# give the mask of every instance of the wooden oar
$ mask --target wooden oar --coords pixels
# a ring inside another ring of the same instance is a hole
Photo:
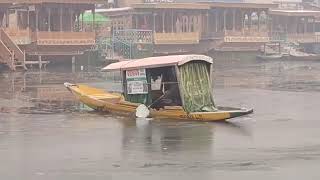
[[[147,106],[144,104],[139,105],[136,109],[136,117],[143,118],[147,118],[150,114],[150,110],[149,110],[151,106],[158,102],[159,100],[163,98],[166,94],[164,94],[157,99],[151,104],[148,106]]]

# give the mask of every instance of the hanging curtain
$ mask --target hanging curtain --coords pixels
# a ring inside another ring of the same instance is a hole
[[[207,63],[202,62],[198,62],[190,62],[179,67],[180,75],[180,86],[182,93],[182,98],[184,103],[183,107],[186,112],[210,112],[217,111],[213,100],[210,77],[209,76],[209,68]]]

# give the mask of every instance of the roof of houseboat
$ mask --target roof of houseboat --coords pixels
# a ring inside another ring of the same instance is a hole
[[[218,8],[216,7],[223,8],[243,8],[262,9],[277,8],[278,6],[278,4],[272,3],[264,3],[246,2],[232,2],[214,1],[201,1],[198,3],[202,4],[206,4],[210,6],[212,8]]]
[[[151,57],[126,61],[116,62],[118,63],[113,63],[103,68],[104,71],[127,70],[141,68],[154,68],[172,66],[180,66],[191,61],[204,61],[211,64],[213,63],[213,59],[210,57],[203,55],[191,54],[193,55],[175,55],[167,56]]]
[[[191,9],[206,10],[210,9],[210,6],[206,5],[208,4],[194,3],[137,3],[132,5],[132,7],[136,9]]]
[[[15,0],[17,1],[9,0],[12,1],[14,3],[22,3],[20,4],[25,3],[35,4],[48,3],[54,3],[71,4],[102,4],[106,2],[103,0]]]
[[[312,17],[319,17],[320,15],[320,11],[310,10],[284,10],[278,9],[276,10],[271,10],[270,9],[269,14],[273,15],[288,16],[294,16],[303,17],[307,16]]]

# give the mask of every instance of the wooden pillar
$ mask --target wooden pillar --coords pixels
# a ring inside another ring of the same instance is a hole
[[[271,35],[270,35],[272,38],[273,34],[273,18],[275,18],[275,16],[274,16],[270,18],[270,22],[269,21],[270,25],[270,31]],[[267,15],[267,19],[269,19],[268,17]]]
[[[241,24],[241,32],[244,28],[244,20],[245,22],[244,14],[242,10],[240,10],[241,18],[240,16]]]
[[[50,33],[51,29],[51,8],[48,8],[48,30]]]
[[[92,11],[93,16],[92,27],[92,32],[96,31],[95,30],[95,8],[93,8]]]
[[[81,31],[84,32],[85,31],[84,28],[84,12],[82,12],[82,16],[81,19],[82,17],[81,22]]]
[[[206,32],[209,33],[209,12],[207,9],[206,16]]]
[[[218,27],[219,23],[217,22],[219,21],[218,18],[219,12],[218,14],[218,9],[216,9],[214,15],[215,13],[215,32],[218,32]]]
[[[6,27],[9,27],[9,10],[6,10],[6,17],[5,21],[6,23]]]
[[[226,9],[224,9],[223,12],[223,21],[224,27],[223,25],[223,30],[226,31]]]
[[[304,19],[304,33],[307,33],[307,24],[308,18],[306,16]]]
[[[202,24],[201,20],[202,16],[201,12],[200,12],[197,17],[197,25],[198,29],[197,27],[199,33],[202,34],[203,34],[202,29]]]
[[[290,22],[290,18],[288,17],[286,17],[285,28],[285,32],[288,33],[288,22]]]
[[[35,18],[36,18],[35,23],[36,28],[35,26],[37,32],[38,30],[39,32],[39,12],[37,6],[35,10],[36,15]]]
[[[81,13],[77,12],[77,30],[79,33],[80,29],[80,14]]]
[[[135,15],[135,29],[138,29],[138,15]]]
[[[232,13],[233,11],[233,25],[232,30],[235,31],[236,21],[236,9],[233,9]]]
[[[186,32],[190,32],[189,19],[189,15],[186,15],[185,19],[186,21],[185,25],[186,27]]]
[[[174,33],[174,13],[172,8],[171,15],[171,23],[172,21],[171,26],[171,32]]]
[[[63,13],[63,9],[64,8],[60,7],[60,14],[59,12],[60,18],[59,17],[60,21],[60,29],[61,33],[63,30],[62,26],[63,28],[63,18],[62,20]]]
[[[313,23],[312,21],[313,25],[312,23],[313,27],[313,33],[315,33],[315,17],[313,17]]]
[[[42,67],[42,56],[40,54],[38,57],[39,68],[41,71]]]
[[[248,19],[249,23],[249,27],[248,25],[249,33],[251,31],[252,23],[252,12],[249,12]]]
[[[163,12],[162,15],[162,32],[165,33],[165,12]]]
[[[260,32],[260,17],[261,13],[260,12],[257,14],[258,18],[258,32]]]
[[[27,14],[27,29],[31,28],[30,27],[30,12],[28,7]]]
[[[70,8],[70,31],[73,32],[73,16],[74,14],[73,9]]]
[[[156,15],[158,14],[154,13],[153,14],[153,28],[154,34],[156,31]]]

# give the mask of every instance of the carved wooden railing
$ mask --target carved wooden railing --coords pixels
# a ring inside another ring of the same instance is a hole
[[[4,30],[12,40],[13,40],[15,44],[22,45],[30,44],[31,42],[31,33],[30,29],[25,29],[9,28],[5,28]]]
[[[203,38],[201,39],[221,39],[225,42],[267,42],[270,40],[269,35],[267,31],[262,31],[246,30],[244,29],[240,31],[227,30],[220,32],[213,32],[207,33],[201,37]]]
[[[154,36],[154,43],[157,44],[198,44],[200,40],[200,34],[197,32],[182,32],[180,33],[155,33]]]
[[[228,31],[228,30],[224,32],[224,42],[261,42],[261,43],[270,41],[270,38],[267,32],[261,31],[254,31],[250,30],[250,31],[245,30],[239,31]]]
[[[292,42],[309,43],[316,43],[320,42],[320,34],[314,33],[306,33],[302,34],[302,33],[300,34],[287,34],[287,41]]]
[[[93,32],[44,32],[40,31],[38,32],[34,32],[33,36],[32,34],[32,39],[34,39],[37,43],[37,45],[94,45],[95,43],[95,33]]]
[[[114,31],[113,37],[116,37],[118,40],[129,43],[151,43],[152,45],[153,41],[153,34],[152,30],[148,30],[132,29],[127,29],[123,30],[120,30]]]

